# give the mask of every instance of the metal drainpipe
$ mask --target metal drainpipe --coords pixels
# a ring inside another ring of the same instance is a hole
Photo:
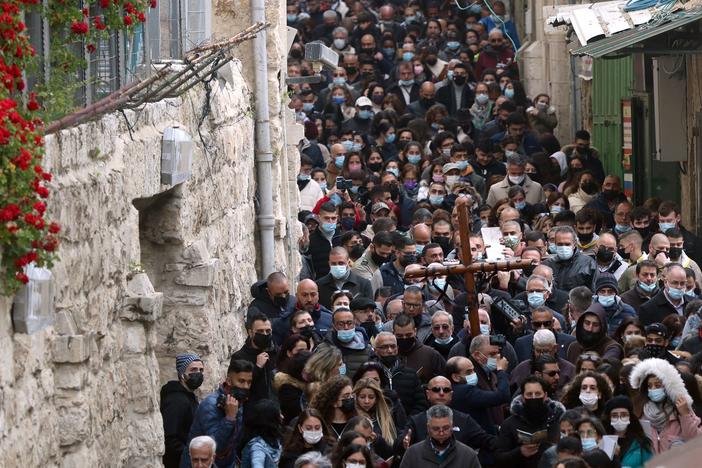
[[[258,222],[260,231],[261,261],[261,273],[264,278],[275,270],[274,235],[275,218],[273,212],[272,166],[273,156],[270,139],[269,98],[268,86],[267,47],[266,30],[264,29],[255,36],[253,43],[253,47],[255,78],[256,118],[255,127],[256,139],[255,162],[257,170],[257,177],[259,204]],[[252,22],[265,22],[265,0],[251,0],[252,16]]]

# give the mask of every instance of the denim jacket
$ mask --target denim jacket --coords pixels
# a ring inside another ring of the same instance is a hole
[[[262,437],[255,437],[249,441],[243,449],[241,463],[241,468],[277,468],[280,460],[281,452],[281,448],[279,444],[272,448]]]

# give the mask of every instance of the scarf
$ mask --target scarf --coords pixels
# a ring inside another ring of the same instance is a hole
[[[670,417],[676,411],[668,400],[661,406],[652,401],[648,401],[644,406],[643,411],[644,415],[651,423],[657,432],[661,432]]]

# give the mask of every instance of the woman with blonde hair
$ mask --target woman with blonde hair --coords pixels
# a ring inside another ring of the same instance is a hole
[[[339,375],[342,364],[342,358],[341,351],[336,347],[323,343],[318,346],[307,361],[303,369],[302,374],[304,380],[308,383],[306,391],[307,402],[315,394],[321,385],[332,377]]]
[[[374,432],[381,435],[386,442],[391,445],[393,444],[397,435],[397,432],[391,411],[387,404],[382,390],[378,383],[373,378],[362,378],[356,382],[353,391],[356,398],[356,409],[359,415],[365,416],[369,418],[373,425]]]

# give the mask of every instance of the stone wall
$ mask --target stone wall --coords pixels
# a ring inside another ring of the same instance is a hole
[[[257,279],[253,85],[243,77],[241,62],[233,62],[212,84],[211,113],[198,125],[205,103],[205,88],[200,84],[183,97],[151,104],[138,112],[116,113],[48,138],[46,166],[55,176],[49,214],[63,226],[60,260],[53,269],[55,280],[55,326],[30,336],[12,332],[9,300],[0,299],[0,457],[0,466],[72,467],[159,466],[164,444],[159,406],[159,386],[175,377],[174,355],[190,349],[203,355],[207,371],[202,393],[211,391],[223,378],[229,357],[243,342],[242,317],[250,299],[249,286]],[[298,168],[286,159],[280,125],[275,129],[274,195],[276,202],[276,268],[289,271],[298,270],[286,246],[296,244],[295,233],[288,230],[286,203],[296,212],[296,193],[287,184]],[[175,187],[160,184],[160,153],[163,128],[176,125],[189,133],[195,144],[191,178]],[[281,94],[276,94],[275,118],[282,119]]]

